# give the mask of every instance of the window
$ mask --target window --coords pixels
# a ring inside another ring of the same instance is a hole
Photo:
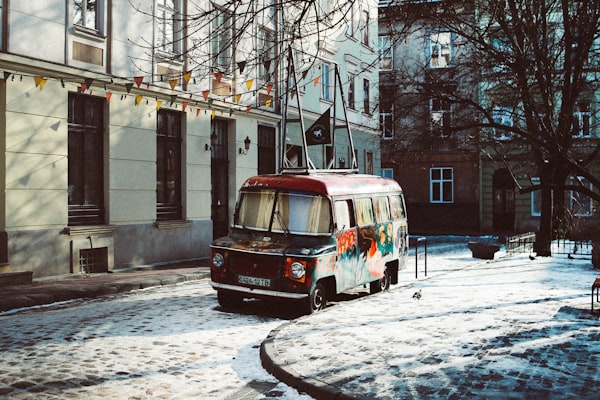
[[[593,199],[583,193],[576,191],[570,191],[570,209],[573,215],[580,217],[588,217],[592,216],[593,212]],[[571,185],[582,186],[592,191],[592,184],[583,177],[576,177],[578,178],[571,177]]]
[[[370,83],[368,79],[363,79],[363,112],[366,114],[371,114],[370,105]]]
[[[405,208],[402,196],[398,195],[393,195],[395,196],[390,196],[389,201],[390,199],[390,204],[391,218],[395,220],[398,219],[402,219],[406,218]]]
[[[102,0],[73,0],[73,25],[79,26],[93,30],[102,31],[103,29],[101,17]]]
[[[232,49],[232,18],[230,12],[223,10],[217,10],[212,22],[212,67],[218,71],[225,73],[230,70]]]
[[[321,97],[323,100],[332,101],[331,88],[331,66],[327,63],[322,63],[321,68]]]
[[[348,22],[348,26],[346,34],[350,37],[354,37],[356,29],[355,23],[356,24],[355,18],[354,5],[352,2],[349,6],[349,10],[347,18]]]
[[[531,192],[531,216],[537,217],[541,216],[541,201],[542,195],[541,190],[536,190]],[[532,177],[531,180],[532,185],[540,185],[540,177]]]
[[[175,111],[160,109],[157,116],[157,220],[182,220],[181,193],[181,121],[182,117],[181,113]]]
[[[68,98],[68,225],[96,225],[105,223],[104,190],[104,156],[103,152],[104,144],[104,114],[105,100],[93,96],[69,93]]]
[[[371,199],[369,198],[360,198],[355,200],[356,208],[357,225],[362,226],[371,224],[374,224],[375,222]]]
[[[430,203],[453,203],[453,168],[449,167],[430,168]]]
[[[348,108],[353,109],[355,109],[356,106],[355,101],[355,82],[356,78],[354,74],[348,74],[348,85],[347,100],[347,104]]]
[[[373,158],[373,153],[371,152],[366,152],[365,157],[365,172],[368,174],[373,175],[374,171]]]
[[[354,219],[354,213],[352,207],[352,200],[339,200],[335,202],[336,227],[334,227],[339,231],[346,230],[355,226]]]
[[[275,58],[275,54],[274,33],[271,31],[264,28],[260,28],[258,37],[259,59],[259,77],[262,81],[266,82],[270,81],[271,75],[270,76],[271,67]]]
[[[577,137],[581,138],[586,137],[592,137],[591,128],[591,115],[590,102],[583,101],[577,103],[576,108],[573,117],[573,137]]]
[[[369,46],[369,26],[370,22],[369,17],[369,13],[367,10],[363,10],[362,15],[362,37],[361,41],[363,45],[368,46]]]
[[[452,122],[452,110],[450,101],[446,99],[440,99],[436,98],[431,100],[431,126],[432,134],[438,135],[442,138],[447,138],[451,136]]]
[[[381,70],[389,70],[393,69],[393,53],[391,45],[391,41],[390,36],[379,36],[378,41],[379,61],[379,65]]]
[[[494,125],[493,130],[494,139],[499,140],[507,140],[511,139],[512,135],[510,129],[504,129],[500,126],[511,128],[513,127],[513,119],[512,115],[513,111],[511,107],[505,107],[495,106],[492,111],[492,116]]]
[[[394,179],[394,172],[393,168],[381,168],[380,172],[380,176],[384,177],[385,178]]]
[[[376,222],[381,223],[388,222],[390,219],[389,201],[387,196],[378,196],[373,199],[375,208]]]
[[[170,54],[181,53],[181,48],[180,41],[178,37],[181,30],[181,26],[178,8],[178,0],[157,0],[156,16],[157,50]]]
[[[430,35],[429,44],[430,58],[430,62],[429,64],[431,68],[443,68],[448,67],[451,61],[451,32],[432,32]]]
[[[389,109],[384,109],[379,113],[380,124],[379,126],[381,135],[384,140],[389,140],[394,138],[394,125],[393,108]]]

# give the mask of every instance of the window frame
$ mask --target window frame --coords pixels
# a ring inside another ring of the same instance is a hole
[[[393,70],[394,62],[394,58],[393,49],[391,45],[391,39],[390,35],[379,35],[378,38],[379,67],[381,71],[386,71]]]
[[[363,78],[363,113],[369,115],[371,115],[370,102],[370,80],[367,78]]]
[[[361,33],[361,44],[367,47],[370,47],[369,41],[370,39],[370,34],[369,30],[370,18],[369,11],[367,10],[362,10],[361,15],[362,26]]]
[[[514,125],[513,112],[513,108],[504,106],[494,106],[492,109],[492,117],[494,124],[505,126],[511,129]],[[493,136],[495,140],[506,141],[512,139],[512,131],[502,129],[495,126],[493,128]]]
[[[449,68],[452,63],[453,54],[452,37],[452,32],[441,30],[432,30],[428,36],[428,47],[429,68],[438,69]],[[440,35],[448,35],[448,42],[446,43],[440,41]],[[444,54],[447,54],[447,59],[443,65],[439,62],[444,59]],[[434,53],[438,53],[437,57],[434,57]],[[445,49],[447,49],[447,53],[445,53]]]
[[[433,134],[438,134],[440,138],[445,139],[450,137],[452,133],[453,111],[452,102],[447,99],[431,98],[430,101],[430,129]],[[443,107],[439,108],[433,108],[437,101]]]
[[[264,82],[270,82],[270,73],[264,64],[268,61],[274,62],[275,56],[275,33],[274,31],[263,26],[260,26],[258,31],[257,40],[258,40],[257,47],[260,53],[259,57],[258,74],[258,78]]]
[[[348,76],[348,80],[347,103],[347,107],[352,110],[356,110],[356,81],[357,75],[349,71]]]
[[[394,140],[394,111],[393,107],[388,111],[380,111],[379,116],[379,128],[382,140]]]
[[[541,196],[542,198],[541,190],[535,190],[531,192],[530,200],[531,202],[531,217],[541,217]],[[531,185],[538,185],[542,182],[539,177],[531,177]]]
[[[454,167],[431,167],[430,170],[430,203],[435,204],[454,204]],[[447,188],[446,184],[450,184],[449,193],[450,197],[448,200],[445,196]],[[450,177],[446,178],[443,173],[447,171],[450,171]],[[434,178],[434,171],[439,171],[439,178]]]
[[[575,110],[573,113],[573,138],[589,138],[593,137],[592,130],[592,115],[593,115],[590,101],[578,101],[576,105]]]
[[[592,198],[588,196],[583,193],[572,190],[569,193],[569,209],[574,216],[579,217],[592,217],[594,209],[594,202]],[[576,177],[578,178],[570,177],[570,182],[572,186],[576,184],[576,180],[588,189],[593,190],[593,186],[588,180],[581,176]],[[584,213],[580,212],[580,210],[586,210]]]
[[[105,26],[105,0],[72,0],[71,5],[73,11],[71,17],[71,21],[74,27],[81,30],[94,33],[98,35],[103,35],[106,29]],[[91,26],[86,15],[88,13],[87,9],[91,1],[94,1],[95,6],[93,22],[93,26]],[[77,9],[81,9],[81,19],[79,22],[76,18]]]
[[[156,144],[157,157],[156,164],[156,217],[157,221],[181,221],[183,218],[183,204],[182,197],[183,193],[182,180],[183,151],[182,147],[183,139],[183,115],[181,112],[167,109],[161,109],[157,111]],[[172,172],[173,192],[172,196],[167,195],[167,190],[171,181],[168,175]],[[175,150],[173,156],[169,156],[170,150]],[[160,122],[162,117],[167,119],[165,123]],[[161,130],[166,127],[166,131]]]
[[[105,101],[99,97],[69,92],[68,99],[68,226],[101,225],[106,223],[105,206],[105,184],[104,180],[105,160],[105,144],[106,108]],[[96,117],[93,115],[94,111],[99,111],[100,115]],[[76,154],[74,150],[79,150]]]
[[[332,81],[332,76],[333,71],[331,63],[327,62],[322,62],[321,67],[321,76],[320,80],[321,84],[321,99],[329,102],[333,102],[331,79]]]
[[[155,13],[156,27],[156,48],[158,53],[162,53],[170,56],[181,55],[183,46],[181,37],[182,25],[182,13],[181,0],[170,0],[174,8],[170,8],[168,4],[169,0],[156,0],[156,9]],[[171,21],[171,24],[167,24],[167,21]]]
[[[215,8],[215,16],[211,24],[211,68],[216,71],[229,74],[232,67],[232,56],[234,52],[232,38],[233,38],[234,18],[233,13],[228,10],[221,8]]]

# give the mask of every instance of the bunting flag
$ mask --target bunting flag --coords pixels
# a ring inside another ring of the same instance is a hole
[[[246,114],[247,114],[249,113],[251,109],[251,105],[247,105],[246,108]]]
[[[270,108],[272,101],[273,100],[268,99],[270,100],[266,100],[265,106],[267,110]]]
[[[244,70],[247,63],[246,61],[241,61],[237,63],[240,73],[240,75],[242,75]]]
[[[159,110],[160,110],[161,106],[162,108],[163,101],[161,100],[157,100],[157,102],[156,109]]]
[[[140,87],[143,82],[143,76],[137,76],[133,78],[135,79],[134,80],[138,88]]]
[[[235,98],[236,103],[239,103],[241,100],[242,95],[241,94],[237,94]]]
[[[182,104],[182,111],[186,111],[187,105],[188,107],[189,102],[185,101]]]
[[[183,80],[184,78],[185,83],[189,83],[190,80],[192,76],[192,72],[190,71],[186,72],[183,76]]]
[[[47,79],[43,77],[39,76],[35,76],[34,78],[35,86],[40,88],[41,91],[45,85],[47,81]]]
[[[130,93],[131,89],[132,89],[133,85],[132,83],[126,83],[125,85],[127,93]]]
[[[215,110],[211,110],[211,119],[214,119],[216,114],[216,111]]]
[[[196,113],[196,117],[198,117],[200,113],[201,109],[199,108],[197,108]]]
[[[248,90],[251,90],[251,88],[253,84],[254,80],[252,79],[250,79],[246,81],[246,86]]]
[[[303,81],[306,77],[308,73],[308,69],[302,72],[302,79]]]
[[[215,78],[218,84],[219,83],[220,83],[223,76],[223,73],[219,72],[218,72],[216,73],[215,74]]]
[[[169,84],[172,90],[174,90],[178,83],[178,80],[176,79],[171,79],[170,81],[169,79]]]
[[[92,78],[85,78],[85,83],[87,88],[91,88],[94,81]]]
[[[143,98],[143,96],[141,95],[137,95],[135,99],[135,104],[136,106],[140,104]]]
[[[271,90],[272,90],[273,86],[272,84],[269,84],[266,86],[267,94],[270,94]]]
[[[318,84],[320,80],[320,76],[319,76],[315,78],[313,82],[314,87],[316,87]]]
[[[8,79],[11,75],[11,73],[6,71],[4,73],[4,80],[8,80]]]
[[[270,68],[271,64],[271,60],[265,60],[263,64],[264,64],[265,70],[268,72]]]
[[[316,145],[331,144],[330,129],[330,114],[331,106],[314,122],[306,132],[306,142],[307,146]]]
[[[109,103],[112,96],[112,93],[110,92],[106,92],[105,96],[106,98],[106,102]]]
[[[84,93],[86,92],[87,88],[87,84],[85,83],[81,83],[80,85],[81,89],[81,92]]]
[[[205,90],[201,92],[203,93],[202,94],[205,101],[207,100],[210,92],[209,90]]]

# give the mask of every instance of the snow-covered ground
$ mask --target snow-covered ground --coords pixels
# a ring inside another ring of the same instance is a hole
[[[426,279],[420,265],[419,279],[415,281],[414,264],[402,273],[403,283],[388,292],[362,298],[298,320],[281,328],[272,344],[277,359],[303,377],[327,382],[358,398],[365,396],[381,399],[442,398],[598,398],[600,350],[600,325],[598,316],[590,316],[591,286],[599,271],[593,269],[589,258],[560,256],[530,259],[529,254],[507,255],[499,251],[493,261],[474,260],[465,246],[454,251],[428,257],[428,275]],[[415,292],[420,292],[421,299],[412,298]]]
[[[529,259],[529,254],[508,256],[499,251],[493,261],[473,259],[464,238],[430,239],[427,278],[424,274],[424,259],[419,259],[419,278],[415,280],[415,260],[412,251],[408,268],[401,273],[401,282],[390,291],[349,301],[341,301],[319,313],[286,322],[280,315],[249,306],[244,313],[221,312],[217,306],[216,295],[205,280],[154,288],[125,294],[0,315],[0,398],[71,399],[253,399],[276,398],[305,400],[311,398],[280,382],[262,368],[258,349],[270,331],[280,329],[273,343],[278,362],[283,362],[304,377],[333,383],[347,394],[385,399],[474,398],[597,398],[598,366],[600,359],[600,320],[590,315],[591,284],[600,271],[593,271],[590,259],[569,259],[565,256]],[[443,240],[457,241],[458,246],[448,246]],[[418,301],[412,297],[419,289],[422,295]]]

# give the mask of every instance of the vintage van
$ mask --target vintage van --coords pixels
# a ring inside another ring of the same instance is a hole
[[[388,289],[391,283],[398,283],[398,271],[405,267],[408,253],[408,232],[406,211],[402,190],[396,181],[376,176],[351,173],[327,172],[302,174],[282,174],[257,176],[247,179],[241,187],[229,236],[218,238],[211,243],[211,285],[216,289],[220,305],[224,307],[234,306],[246,298],[288,299],[295,300],[307,314],[322,309],[332,295],[360,286],[369,284],[371,293]]]

